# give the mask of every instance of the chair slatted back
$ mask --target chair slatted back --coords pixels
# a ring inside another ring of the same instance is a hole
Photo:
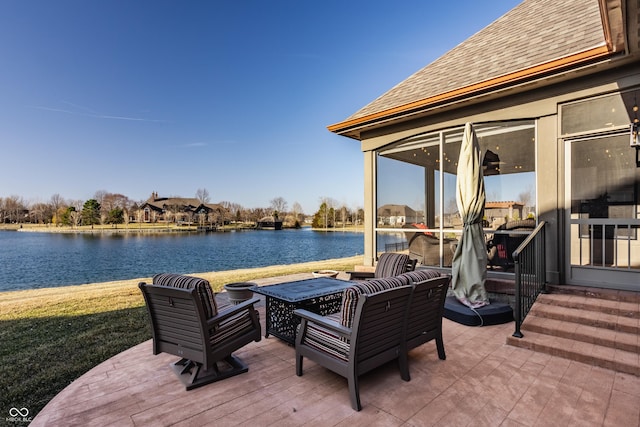
[[[450,276],[441,276],[443,277],[434,278],[419,282],[414,284],[414,290],[409,308],[406,336],[408,350],[414,348],[426,342],[436,338],[441,334],[444,305],[450,280]]]
[[[206,318],[210,318],[216,315],[218,311],[215,299],[215,296],[208,281],[201,278],[171,273],[161,273],[155,275],[152,279],[153,284],[163,286],[167,286],[184,289],[196,289],[202,303],[206,317]]]
[[[407,308],[412,290],[412,286],[402,286],[380,292],[361,296],[356,311],[353,327],[353,335],[356,340],[351,342],[351,354],[349,360],[357,365],[357,372],[362,373],[398,357],[402,341],[404,322],[407,312]]]
[[[206,341],[208,337],[208,333],[206,325],[206,317],[197,288],[187,289],[178,288],[167,286],[160,286],[141,283],[139,286],[144,296],[148,311],[151,318],[153,338],[153,353],[158,354],[162,352],[172,354],[201,363],[206,364],[210,347]]]

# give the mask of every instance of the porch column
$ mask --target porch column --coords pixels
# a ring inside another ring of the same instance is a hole
[[[364,259],[363,264],[366,266],[373,266],[376,258],[376,243],[374,227],[375,227],[376,213],[375,181],[376,179],[376,156],[374,151],[365,151],[364,153]]]

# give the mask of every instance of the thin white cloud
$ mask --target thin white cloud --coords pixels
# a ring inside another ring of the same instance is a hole
[[[47,111],[58,112],[78,116],[88,117],[105,120],[122,120],[129,121],[152,122],[166,122],[163,120],[151,119],[138,117],[126,116],[112,115],[100,113],[87,107],[82,106],[66,101],[61,102],[74,108],[70,109],[66,109],[43,106],[29,106],[32,108]]]

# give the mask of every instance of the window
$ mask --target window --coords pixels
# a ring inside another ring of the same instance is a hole
[[[457,238],[463,227],[456,203],[456,185],[457,165],[464,128],[456,128],[407,138],[380,149],[377,153],[376,196],[377,203],[376,218],[377,252],[407,250],[425,265],[449,266]],[[531,120],[525,121],[488,123],[474,126],[481,149],[487,199],[486,220],[485,226],[495,228],[509,220],[521,219],[535,215],[535,123]]]
[[[608,130],[618,127],[627,127],[632,121],[634,117],[633,107],[640,98],[640,90],[616,93],[566,104],[561,107],[562,118],[561,123],[561,132],[563,136],[592,132]]]

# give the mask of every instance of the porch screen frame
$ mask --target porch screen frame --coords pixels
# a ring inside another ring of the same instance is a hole
[[[404,238],[407,247],[400,245],[400,237],[418,231],[413,228],[409,229],[393,226],[381,225],[379,209],[389,203],[389,194],[380,195],[381,191],[387,191],[381,183],[384,177],[379,174],[385,173],[381,165],[382,159],[421,166],[424,170],[422,181],[424,186],[422,220],[424,227],[419,230],[420,233],[430,233],[439,239],[439,263],[436,265],[426,264],[433,267],[450,268],[450,265],[445,265],[445,251],[455,250],[454,242],[462,232],[462,224],[448,223],[445,219],[447,212],[447,204],[455,204],[455,173],[464,126],[457,126],[440,130],[422,133],[397,141],[375,150],[374,197],[375,201],[372,219],[375,244],[375,253],[383,252],[388,248],[400,251],[408,249],[408,239]],[[530,132],[531,142],[527,139],[517,140],[521,144],[530,142],[524,161],[529,162],[522,172],[531,172],[532,176],[521,175],[531,183],[532,199],[532,214],[537,221],[538,214],[537,167],[536,156],[537,123],[535,119],[522,119],[524,120],[484,122],[475,125],[479,137],[493,137],[484,141],[487,146],[493,141],[505,141],[509,134],[519,136],[515,132],[521,132],[528,137]],[[437,146],[438,152],[437,160],[431,168],[427,163],[421,164],[418,160],[406,161],[410,153],[413,159],[433,148]],[[381,241],[386,240],[385,236],[394,236],[398,243],[386,247]],[[491,175],[507,176],[499,171],[500,165],[494,165],[495,169]],[[450,218],[459,218],[456,205],[453,212],[449,213]],[[429,203],[436,206],[432,213],[428,208]],[[431,188],[439,194],[431,196],[429,192]],[[503,156],[509,158],[508,151],[502,151]],[[420,211],[420,207],[410,206],[416,211]],[[487,147],[483,147],[484,158]],[[496,231],[488,227],[487,232]],[[520,173],[514,169],[511,173]],[[451,172],[454,176],[451,180]]]

